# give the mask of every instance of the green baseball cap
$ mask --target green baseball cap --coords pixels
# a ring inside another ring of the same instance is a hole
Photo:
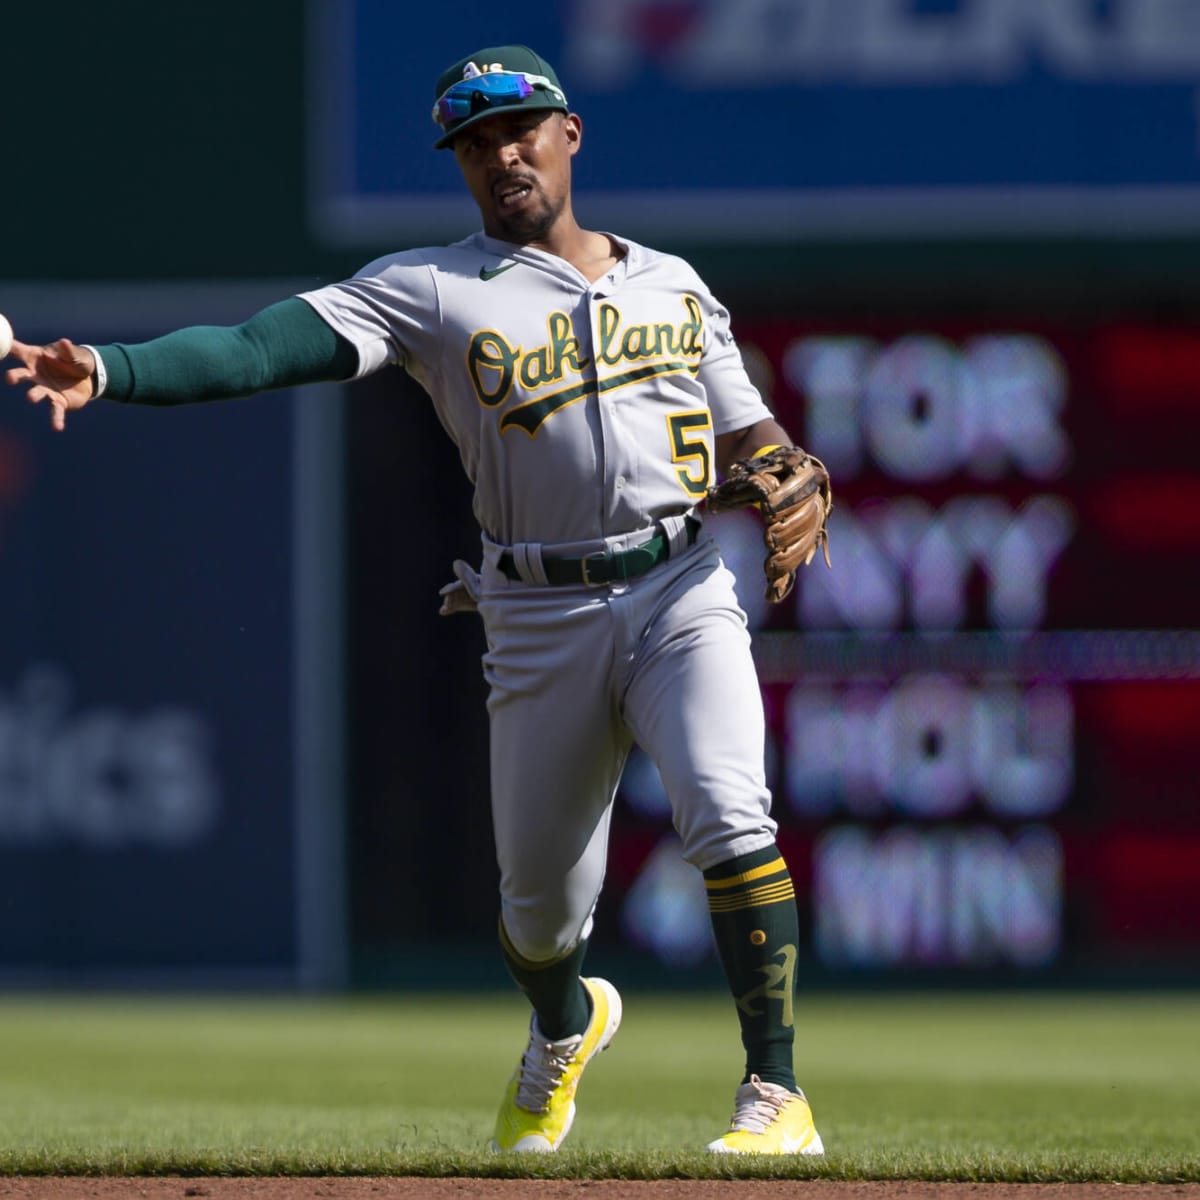
[[[569,111],[566,98],[553,68],[536,52],[524,45],[509,45],[482,49],[460,60],[442,72],[436,83],[433,119],[443,132],[435,142],[435,149],[447,148],[459,132],[503,108],[535,109]]]

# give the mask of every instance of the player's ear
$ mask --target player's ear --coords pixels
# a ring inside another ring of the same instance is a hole
[[[563,114],[561,125],[567,142],[568,152],[572,156],[578,152],[581,143],[582,133],[582,119],[574,113]]]

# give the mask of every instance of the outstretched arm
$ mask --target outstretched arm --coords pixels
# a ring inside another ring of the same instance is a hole
[[[27,395],[31,402],[49,401],[53,428],[64,429],[67,413],[83,407],[97,396],[96,373],[98,354],[108,375],[102,395],[123,402],[164,405],[233,398],[271,389],[353,377],[358,367],[357,351],[301,299],[292,298],[266,308],[242,325],[230,327],[193,326],[140,345],[99,346],[94,351],[65,339],[40,347],[14,342],[13,353],[24,365],[6,372],[7,381],[14,386],[28,385]]]

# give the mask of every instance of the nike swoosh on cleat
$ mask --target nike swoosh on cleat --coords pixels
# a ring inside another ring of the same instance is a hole
[[[479,274],[479,278],[484,281],[489,281],[518,265],[518,263],[512,262],[494,269],[489,269],[485,267],[481,267]]]
[[[798,1153],[805,1156],[824,1156],[824,1147],[819,1135],[814,1131],[813,1136],[806,1141],[803,1135],[794,1139],[785,1137],[786,1153],[791,1154]]]

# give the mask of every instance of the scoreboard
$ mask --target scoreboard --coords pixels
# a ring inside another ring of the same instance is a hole
[[[829,322],[791,319],[751,322],[736,330],[752,372],[783,424],[829,467],[834,483],[830,572],[816,559],[780,607],[762,600],[760,524],[743,512],[711,518],[750,618],[768,718],[768,762],[782,847],[791,865],[814,962],[835,970],[1004,971],[1192,969],[1200,953],[1200,631],[1200,325],[1108,321],[1103,323]],[[636,754],[622,786],[610,875],[621,936],[665,963],[700,964],[712,955],[702,888],[679,857],[657,773]]]

